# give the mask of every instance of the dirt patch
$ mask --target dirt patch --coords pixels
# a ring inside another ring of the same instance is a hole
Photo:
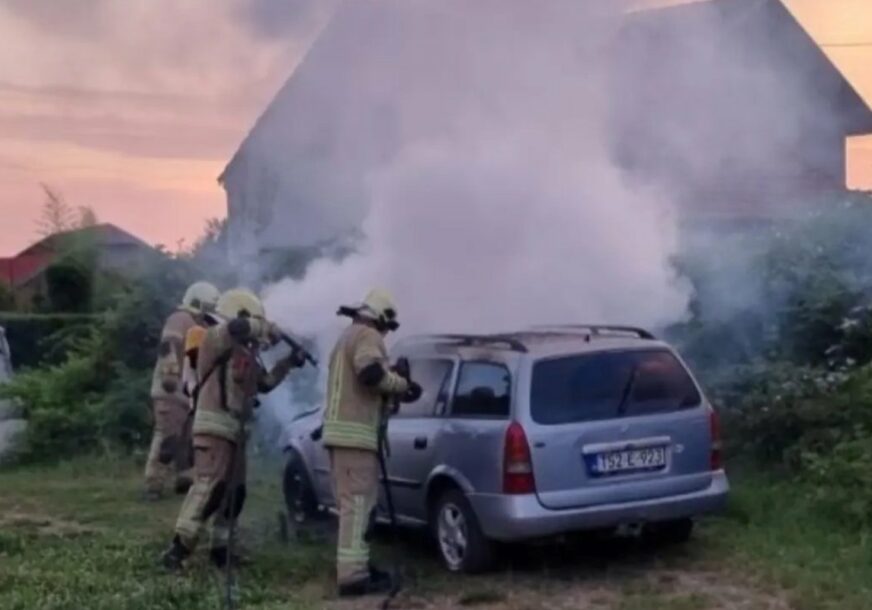
[[[528,575],[509,584],[504,577],[483,578],[473,586],[465,585],[456,591],[419,594],[411,586],[397,597],[391,607],[397,610],[452,610],[467,608],[478,610],[790,610],[791,606],[782,596],[761,590],[737,577],[714,571],[653,570],[642,574],[600,577],[577,581],[537,579]],[[328,600],[325,605],[332,610],[372,610],[380,606],[381,599],[376,596],[352,601]]]
[[[4,512],[0,517],[0,529],[19,529],[34,532],[39,535],[69,537],[95,533],[97,529],[70,520],[66,520],[28,512],[12,510]]]

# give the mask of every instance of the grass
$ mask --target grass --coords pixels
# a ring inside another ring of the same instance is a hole
[[[848,527],[821,513],[809,499],[811,490],[786,481],[752,473],[745,473],[737,480],[730,509],[724,517],[714,521],[707,536],[730,563],[754,574],[759,582],[774,584],[786,591],[791,607],[797,610],[867,610],[872,607],[872,532]]]
[[[392,551],[401,561],[410,584],[399,607],[521,609],[584,607],[605,610],[705,610],[771,607],[773,600],[787,600],[795,610],[857,610],[869,608],[872,597],[872,559],[867,532],[849,531],[816,514],[802,490],[755,475],[739,477],[730,512],[705,524],[692,544],[676,548],[649,548],[634,542],[587,542],[583,544],[516,548],[505,554],[500,570],[481,578],[449,575],[437,565],[433,550],[417,535],[406,536]],[[158,557],[169,541],[180,501],[174,497],[152,505],[140,501],[141,468],[128,459],[79,459],[59,466],[18,468],[0,473],[0,610],[74,610],[220,609],[223,581],[200,553],[183,575],[168,575],[158,566]],[[332,548],[328,542],[282,543],[278,534],[278,464],[253,464],[252,496],[244,512],[240,535],[253,563],[242,571],[237,592],[240,607],[255,610],[322,608],[331,605]],[[345,607],[377,608],[378,599],[363,604]],[[383,562],[390,554],[383,544],[378,550]]]
[[[179,502],[175,498],[152,504],[140,502],[141,470],[127,461],[79,460],[59,467],[22,469],[0,475],[0,609],[68,610],[87,608],[94,610],[124,610],[186,608],[194,610],[219,608],[222,585],[220,574],[209,567],[204,557],[197,557],[185,577],[166,575],[158,565],[158,557],[169,541]],[[316,591],[303,591],[301,586],[329,572],[329,548],[314,546],[287,548],[277,539],[278,523],[269,498],[258,488],[242,525],[245,543],[257,546],[254,563],[246,570],[240,591],[240,604],[247,608],[321,608]]]

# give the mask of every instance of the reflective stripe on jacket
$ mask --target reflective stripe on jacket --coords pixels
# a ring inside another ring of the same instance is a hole
[[[346,329],[340,337],[331,356],[328,380],[327,404],[324,415],[323,438],[325,446],[354,448],[372,451],[378,451],[378,430],[382,415],[384,395],[404,393],[408,388],[406,380],[390,370],[386,348],[381,334],[372,327],[359,323],[354,323]],[[377,387],[367,387],[358,380],[360,372],[374,363],[380,364],[386,373]]]

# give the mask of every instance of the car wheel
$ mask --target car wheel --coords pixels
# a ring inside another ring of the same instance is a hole
[[[313,520],[320,517],[319,505],[304,462],[298,452],[290,449],[283,477],[283,491],[288,515],[292,523],[301,524],[308,520]]]
[[[479,525],[478,520],[468,500],[460,490],[450,488],[440,496],[433,508],[431,519],[431,524],[441,558],[448,570],[453,572],[476,573],[484,571],[492,566],[494,557],[494,542],[486,538]]]
[[[691,538],[694,526],[694,521],[690,518],[679,519],[650,524],[646,527],[646,536],[653,542],[660,544],[679,544],[687,542]]]

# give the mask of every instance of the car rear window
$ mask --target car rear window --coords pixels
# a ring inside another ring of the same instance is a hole
[[[685,368],[669,350],[636,350],[577,355],[537,362],[533,369],[531,397],[531,415],[534,421],[541,424],[559,424],[670,412],[700,405],[701,396]]]

